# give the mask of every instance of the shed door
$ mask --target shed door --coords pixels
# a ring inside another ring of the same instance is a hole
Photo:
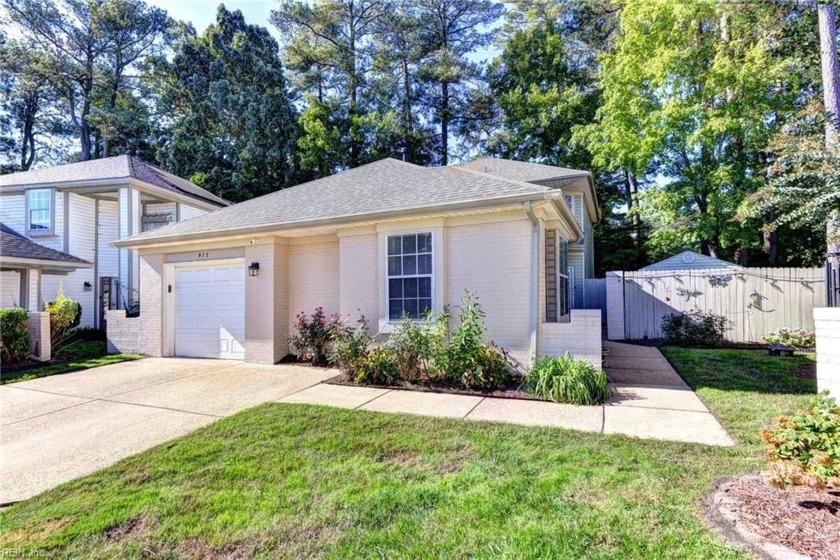
[[[245,267],[241,261],[235,263],[206,266],[178,266],[175,271],[175,356],[243,360],[244,356],[245,324]]]

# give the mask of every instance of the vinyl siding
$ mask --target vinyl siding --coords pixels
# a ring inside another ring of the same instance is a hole
[[[584,287],[584,252],[579,251],[569,251],[568,259],[569,267],[573,269],[574,276],[573,280],[574,286],[574,297],[571,307],[574,309],[579,309],[583,307]]]
[[[25,227],[25,195],[21,194],[12,194],[10,195],[0,195],[0,221],[9,227],[24,235],[26,234]]]
[[[20,298],[20,276],[18,271],[2,271],[0,274],[0,307],[19,307],[21,303]]]
[[[65,295],[81,304],[82,308],[82,314],[80,326],[95,326],[95,303],[93,287],[95,283],[94,268],[82,268],[65,275],[55,275],[45,274],[42,279],[42,294],[45,302],[53,301],[58,293],[59,284],[63,286]],[[73,255],[91,262],[95,261],[95,200],[90,198],[77,195],[71,193],[68,198],[69,202],[69,214],[72,219],[67,248],[68,252]],[[90,291],[85,291],[84,287],[85,281],[91,285]]]
[[[206,211],[195,207],[184,204],[181,204],[180,209],[180,221],[184,221],[207,213]]]

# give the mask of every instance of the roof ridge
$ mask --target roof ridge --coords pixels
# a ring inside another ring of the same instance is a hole
[[[492,173],[479,171],[458,166],[446,166],[441,169],[451,169],[459,172],[463,172],[490,178],[518,186],[522,187],[535,188],[535,190],[540,190],[549,191],[554,189],[540,184],[527,181],[520,181]]]

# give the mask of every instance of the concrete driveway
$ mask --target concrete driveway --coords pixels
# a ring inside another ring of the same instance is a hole
[[[335,375],[335,371],[286,365],[266,366],[217,360],[150,358],[24,382],[0,386],[0,504],[23,500],[64,482],[92,473],[121,459],[194,430],[219,418],[268,401],[275,401],[301,391]]]

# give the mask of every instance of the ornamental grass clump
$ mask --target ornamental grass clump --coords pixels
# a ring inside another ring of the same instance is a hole
[[[783,489],[789,486],[806,486],[820,490],[827,486],[840,487],[840,407],[825,391],[812,399],[807,408],[791,416],[781,416],[776,419],[772,429],[766,429],[761,432],[761,437],[768,445],[767,457],[768,461],[768,470],[764,473],[766,481],[771,485]]]
[[[564,356],[555,358],[547,357],[542,357],[536,360],[526,378],[526,389],[533,394],[560,403],[583,405],[596,405],[607,399],[607,379],[603,370],[584,360],[574,359],[567,352]]]

